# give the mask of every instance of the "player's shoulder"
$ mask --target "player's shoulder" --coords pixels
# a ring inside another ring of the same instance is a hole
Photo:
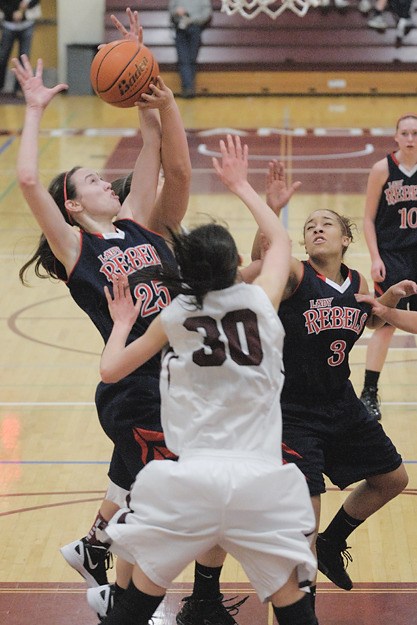
[[[390,168],[394,164],[393,161],[389,164],[388,156],[387,156],[373,164],[370,170],[368,181],[368,187],[374,185],[378,188],[384,185],[390,175]]]
[[[386,156],[375,163],[374,164],[371,169],[371,172],[380,173],[384,173],[388,172],[389,166],[389,155]]]

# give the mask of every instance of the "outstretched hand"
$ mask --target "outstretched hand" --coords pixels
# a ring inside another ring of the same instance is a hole
[[[116,29],[118,30],[121,35],[121,39],[124,39],[128,41],[137,41],[140,48],[143,44],[143,30],[139,22],[139,16],[138,11],[133,11],[129,8],[126,8],[126,13],[129,19],[129,30],[127,30],[115,15],[111,15],[111,20]],[[99,49],[105,45],[107,44],[100,44]]]
[[[127,276],[119,276],[115,275],[112,280],[113,288],[113,297],[111,294],[109,288],[105,285],[104,290],[110,313],[111,316],[114,323],[118,322],[127,326],[132,327],[136,320],[140,311],[141,305],[141,300],[137,300],[134,304],[130,290]]]
[[[24,95],[26,103],[28,107],[38,107],[44,109],[57,93],[61,92],[68,89],[68,84],[61,83],[52,88],[47,88],[43,82],[43,63],[42,59],[38,59],[35,70],[34,71],[27,55],[23,54],[20,61],[16,58],[12,58],[12,70],[18,81]]]
[[[362,294],[358,293],[354,295],[358,302],[363,302],[371,305],[373,314],[384,319],[384,315],[390,308],[394,308],[399,299],[417,294],[417,286],[416,282],[409,280],[403,280],[388,288],[386,293],[391,295],[395,298],[389,306],[382,304],[378,298],[376,298],[369,294]]]
[[[285,173],[284,164],[275,160],[269,163],[268,168],[268,172],[266,180],[266,200],[269,207],[277,214],[283,207],[287,205],[294,192],[301,186],[301,182],[297,181],[288,186],[287,185]]]
[[[408,297],[417,294],[417,285],[415,281],[409,280],[403,280],[391,286],[387,291],[396,297],[401,298]]]
[[[222,158],[221,165],[219,160],[215,157],[212,158],[213,166],[222,182],[233,192],[236,192],[239,187],[242,183],[247,182],[248,166],[248,147],[246,144],[242,147],[240,138],[237,134],[234,138],[229,134],[226,141],[220,140],[220,150]]]
[[[135,103],[141,110],[150,109],[158,109],[161,111],[169,109],[174,103],[174,96],[172,90],[166,85],[161,77],[157,75],[156,82],[149,84],[149,92],[141,94],[140,99]]]

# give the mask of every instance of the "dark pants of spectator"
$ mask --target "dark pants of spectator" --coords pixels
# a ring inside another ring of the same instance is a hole
[[[190,95],[194,93],[195,89],[196,63],[198,54],[201,44],[201,27],[195,24],[191,24],[187,29],[177,29],[175,39],[178,61],[178,67],[181,79],[182,89],[184,95]]]
[[[389,6],[394,14],[401,18],[410,18],[412,4],[413,0],[390,0]]]
[[[33,24],[21,31],[10,30],[4,25],[0,45],[0,91],[4,88],[8,63],[15,40],[17,40],[19,44],[19,57],[23,54],[30,55],[31,45],[33,36],[34,26]],[[14,88],[14,92],[18,91],[19,84],[15,79]]]

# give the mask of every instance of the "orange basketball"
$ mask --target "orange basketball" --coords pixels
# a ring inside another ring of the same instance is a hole
[[[124,108],[133,107],[135,102],[139,100],[141,94],[148,91],[150,83],[154,82],[159,72],[159,66],[151,51],[145,46],[138,47],[137,42],[125,40],[118,40],[107,44],[100,49],[92,61],[90,72],[91,83],[96,94],[104,101],[114,106]]]

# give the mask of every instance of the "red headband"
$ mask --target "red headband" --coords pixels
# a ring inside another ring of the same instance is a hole
[[[64,202],[65,204],[68,198],[67,195],[67,180],[68,172],[66,172],[64,176],[63,188]]]
[[[67,190],[67,182],[68,172],[66,172],[64,176],[63,188],[64,204],[64,205],[70,224],[73,224],[74,222],[71,214],[68,210],[66,206],[66,203],[68,199]]]

